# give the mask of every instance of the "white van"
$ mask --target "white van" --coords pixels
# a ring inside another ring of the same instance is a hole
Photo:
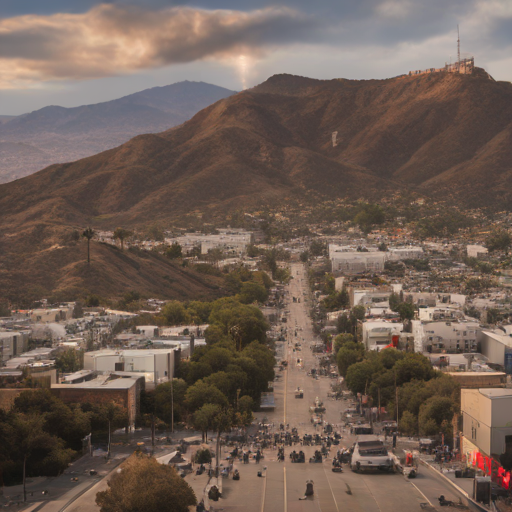
[[[350,466],[353,472],[357,472],[369,469],[377,469],[390,472],[394,470],[394,462],[392,456],[383,443],[377,436],[369,435],[362,435],[357,437],[355,445],[354,443]]]

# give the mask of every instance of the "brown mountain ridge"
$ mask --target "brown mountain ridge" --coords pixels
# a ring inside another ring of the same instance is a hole
[[[0,186],[0,208],[5,247],[6,235],[25,229],[34,224],[108,227],[141,225],[194,211],[258,207],[264,204],[283,202],[288,198],[379,197],[406,188],[464,205],[509,208],[512,204],[512,84],[496,82],[481,69],[471,76],[443,73],[379,80],[318,80],[288,75],[276,75],[256,87],[217,102],[201,111],[184,124],[163,133],[138,136],[119,147],[76,162],[52,166],[26,178]],[[337,130],[337,146],[333,147],[330,134]]]

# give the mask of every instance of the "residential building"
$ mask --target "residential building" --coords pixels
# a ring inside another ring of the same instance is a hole
[[[423,350],[430,352],[446,351],[461,352],[476,352],[477,348],[477,334],[480,330],[480,325],[476,322],[462,320],[450,321],[436,321],[425,323],[423,326],[424,335],[423,342]]]
[[[421,247],[409,246],[407,247],[403,247],[389,248],[387,252],[387,259],[390,261],[399,261],[411,259],[419,259],[424,258],[425,255],[423,250]]]
[[[461,412],[463,420],[463,453],[478,450],[487,456],[494,456],[499,460],[500,455],[512,451],[512,389],[500,388],[483,388],[479,389],[461,389]]]
[[[375,252],[334,252],[331,257],[332,269],[333,272],[351,273],[376,272],[380,272],[384,270],[386,255],[384,252],[377,251]]]
[[[9,360],[19,355],[28,350],[28,340],[29,334],[25,331],[0,331],[0,368]]]
[[[370,320],[362,323],[362,340],[367,350],[381,350],[393,342],[393,336],[397,336],[399,337],[403,330],[403,323],[396,323],[384,321],[376,321]]]
[[[505,370],[507,374],[512,374],[512,337],[508,335],[488,330],[483,330],[477,334],[481,352],[488,360],[488,362],[502,366]]]
[[[420,306],[418,312],[418,318],[423,321],[427,322],[445,320],[460,320],[464,319],[464,314],[458,305],[441,305],[443,306],[425,307]]]
[[[466,252],[468,257],[479,258],[486,256],[488,253],[488,249],[485,247],[481,245],[467,245],[466,248]]]

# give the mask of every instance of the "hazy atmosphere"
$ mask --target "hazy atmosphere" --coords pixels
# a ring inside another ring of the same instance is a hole
[[[234,90],[252,87],[275,73],[288,73],[317,78],[340,77],[354,79],[385,78],[407,73],[411,70],[441,66],[456,59],[457,24],[460,25],[462,56],[473,55],[477,66],[483,67],[497,80],[512,80],[511,36],[512,6],[506,0],[478,1],[363,0],[358,2],[326,0],[314,3],[303,1],[242,1],[222,0],[189,2],[151,1],[103,3],[83,0],[59,1],[25,1],[3,0],[0,5],[0,115],[17,115],[49,105],[74,106],[105,101],[149,87],[165,85],[186,79],[209,82]]]

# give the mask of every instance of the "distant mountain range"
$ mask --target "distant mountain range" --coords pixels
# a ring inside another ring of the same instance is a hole
[[[10,181],[30,174],[51,164],[73,161],[120,145],[138,134],[160,132],[183,123],[206,106],[236,93],[227,89],[206,83],[185,81],[167,86],[152,88],[111,101],[72,108],[49,106],[22,116],[0,116],[0,183]]]
[[[441,73],[399,77],[386,80],[319,80],[280,74],[253,88],[212,104],[178,127],[156,134],[140,135],[118,147],[72,163],[54,165],[22,180],[0,185],[0,290],[8,275],[1,268],[46,268],[48,251],[57,244],[67,255],[61,232],[72,227],[114,228],[143,226],[158,221],[166,222],[188,213],[259,209],[266,204],[282,204],[291,199],[311,202],[333,198],[370,198],[374,200],[410,189],[460,206],[512,209],[512,83],[495,81],[479,68],[473,75]],[[62,277],[62,270],[57,263],[46,272],[48,290]],[[80,284],[81,278],[69,270],[66,281]],[[110,260],[105,256],[106,269]]]

